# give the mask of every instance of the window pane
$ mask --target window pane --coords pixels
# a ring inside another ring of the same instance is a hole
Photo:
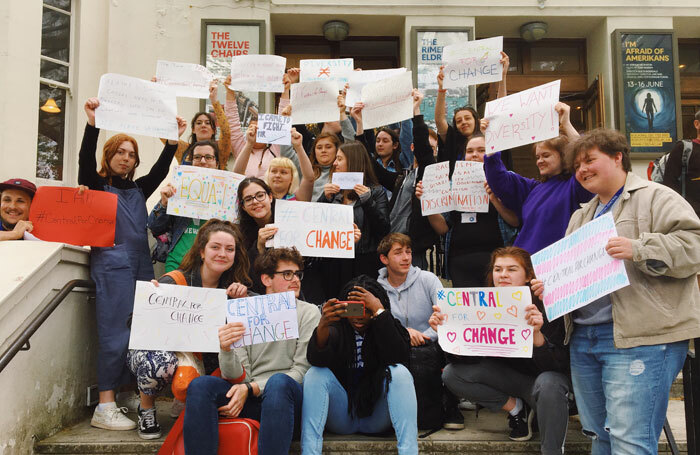
[[[531,47],[530,52],[531,60],[530,71],[537,72],[580,72],[579,47]]]
[[[40,83],[40,94],[39,107],[43,106],[50,97],[55,101],[61,112],[57,113],[51,113],[39,110],[38,142],[37,143],[37,160],[36,177],[54,180],[63,180],[63,165],[65,122],[66,90],[58,88],[51,88]]]
[[[70,12],[71,6],[71,0],[44,0],[44,2],[42,3],[62,9],[68,12]]]
[[[42,19],[42,48],[41,55],[67,62],[69,61],[70,29],[70,16],[45,8],[44,7]]]
[[[64,65],[41,59],[41,77],[68,84],[68,67]]]
[[[679,44],[678,46],[679,52],[679,68],[681,74],[696,73],[700,73],[700,44]]]

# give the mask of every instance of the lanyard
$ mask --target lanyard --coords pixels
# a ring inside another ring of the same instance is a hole
[[[613,197],[609,200],[607,204],[604,205],[600,212],[597,213],[594,217],[594,219],[599,217],[600,216],[601,216],[610,210],[622,193],[624,186],[617,191]]]

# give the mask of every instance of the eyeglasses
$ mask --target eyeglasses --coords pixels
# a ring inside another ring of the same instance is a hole
[[[242,199],[243,205],[245,206],[249,205],[253,203],[253,200],[260,202],[264,201],[268,194],[264,191],[260,191],[251,196],[247,196]]]
[[[282,271],[278,271],[273,273],[276,274],[281,274],[286,281],[292,281],[295,275],[300,281],[302,280],[304,275],[304,271],[302,270],[295,271],[289,270],[286,270]]]
[[[196,154],[194,155],[193,156],[193,162],[204,160],[208,162],[214,161],[217,158],[213,155],[204,155]]]

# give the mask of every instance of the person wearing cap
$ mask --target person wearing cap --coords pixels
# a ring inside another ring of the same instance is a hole
[[[29,220],[29,212],[31,203],[36,191],[36,186],[32,183],[24,179],[14,178],[6,181],[0,184],[0,241],[9,240],[22,240],[25,232],[31,232],[33,228],[32,224]]]

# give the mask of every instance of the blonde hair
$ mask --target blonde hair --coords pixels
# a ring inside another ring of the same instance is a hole
[[[270,186],[270,169],[273,167],[278,167],[291,169],[292,173],[292,181],[288,190],[287,189],[287,194],[295,194],[299,187],[300,181],[299,174],[295,165],[289,158],[285,157],[275,157],[270,161],[267,169],[265,174],[264,181]]]

